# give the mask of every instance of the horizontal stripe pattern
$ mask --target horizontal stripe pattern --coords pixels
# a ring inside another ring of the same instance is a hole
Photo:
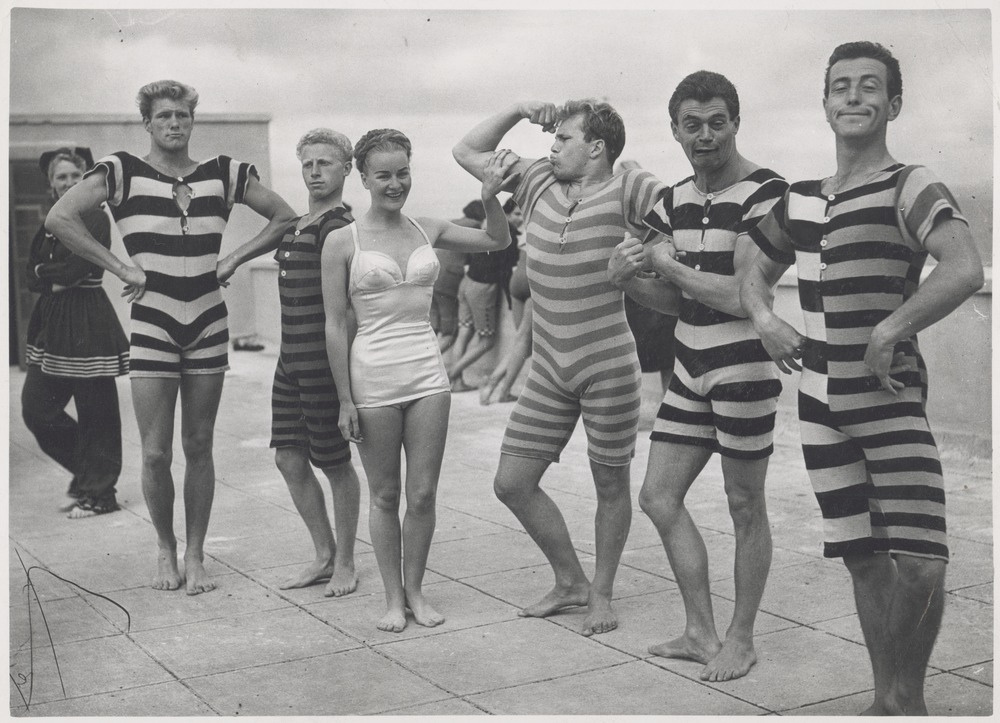
[[[638,421],[640,374],[634,339],[626,321],[622,292],[608,281],[607,268],[613,248],[629,233],[640,237],[644,230],[642,220],[664,188],[649,172],[634,169],[615,175],[585,199],[570,200],[546,159],[535,162],[525,173],[513,195],[516,203],[527,212],[526,235],[527,275],[533,301],[533,356],[527,384],[511,415],[502,449],[505,453],[557,460],[581,413],[588,433],[588,452],[592,460],[609,465],[627,464],[633,453]]]
[[[129,370],[129,352],[123,352],[117,355],[85,357],[71,357],[55,355],[42,348],[29,344],[26,348],[26,364],[34,366],[39,366],[43,372],[54,376],[88,378],[93,377],[118,376],[127,374]]]
[[[881,391],[863,362],[872,329],[904,303],[915,292],[927,254],[923,243],[939,218],[953,218],[965,221],[949,191],[924,167],[912,167],[901,184],[905,166],[897,164],[878,172],[867,184],[833,194],[822,194],[822,180],[792,183],[785,201],[779,202],[751,235],[763,251],[774,259],[787,264],[789,249],[798,271],[800,303],[804,313],[805,332],[813,348],[804,357],[805,367],[830,375],[822,391],[817,380],[809,380],[811,395],[830,404],[831,408],[862,414],[865,408],[903,402],[922,404],[926,397],[926,372],[914,337],[899,344],[895,351],[904,353],[914,372],[898,377],[908,385],[898,397]]]
[[[833,411],[827,404],[799,391],[799,415],[805,463],[823,516],[825,533],[824,554],[829,557],[887,552],[948,559],[944,484],[937,448],[920,405],[899,405],[894,416],[873,421],[854,412]]]
[[[143,297],[132,304],[131,367],[134,375],[174,375],[182,373],[213,373],[228,368],[228,337],[226,308],[221,295],[216,270],[223,232],[234,204],[244,202],[249,179],[259,177],[254,166],[221,155],[199,164],[196,169],[182,178],[169,177],[136,156],[121,151],[103,158],[86,174],[103,173],[109,205],[130,258],[146,271],[147,285]],[[178,203],[178,197],[186,195],[190,188],[190,201],[185,209]]]

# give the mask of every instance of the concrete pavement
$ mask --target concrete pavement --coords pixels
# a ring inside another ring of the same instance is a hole
[[[72,522],[54,511],[68,481],[67,473],[42,454],[19,418],[22,372],[10,371],[9,599],[10,607],[10,714],[20,716],[137,715],[469,715],[483,714],[706,715],[854,715],[871,701],[870,671],[845,568],[821,556],[821,518],[800,457],[796,421],[782,409],[767,491],[775,554],[757,625],[758,663],[745,678],[727,683],[702,683],[696,663],[650,657],[646,646],[680,633],[684,619],[680,596],[654,527],[637,507],[615,587],[620,629],[588,639],[579,635],[583,612],[573,610],[544,620],[519,618],[516,612],[551,588],[551,571],[539,551],[491,490],[508,404],[483,408],[474,393],[455,395],[438,501],[437,529],[425,579],[427,597],[448,620],[431,630],[412,623],[401,634],[383,633],[373,626],[383,610],[382,590],[367,528],[367,493],[359,458],[354,459],[363,483],[357,559],[361,580],[358,592],[340,599],[324,598],[322,585],[283,592],[277,584],[312,557],[311,544],[268,449],[270,383],[275,359],[272,351],[232,354],[216,435],[217,490],[206,553],[218,590],[193,597],[148,588],[155,563],[155,537],[139,487],[140,449],[126,380],[119,381],[126,453],[119,491],[122,512]],[[983,716],[993,712],[993,542],[990,462],[945,456],[951,547],[945,618],[926,683],[931,714]],[[733,538],[717,456],[691,491],[690,508],[708,546],[717,626],[724,632],[733,608]],[[561,507],[586,570],[593,570],[595,498],[580,428],[559,463],[548,470],[543,485]],[[648,376],[639,446],[632,472],[633,503],[641,485],[658,380]],[[130,628],[120,608],[48,574],[46,570],[114,601],[129,611]],[[184,530],[179,482],[175,526]],[[183,459],[176,443],[175,479],[182,479]],[[22,563],[34,569],[30,596]]]

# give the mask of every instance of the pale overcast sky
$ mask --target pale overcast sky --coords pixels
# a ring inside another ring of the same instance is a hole
[[[354,141],[369,128],[392,126],[406,132],[414,142],[414,188],[408,212],[453,217],[479,187],[451,160],[450,147],[477,121],[517,100],[601,97],[613,103],[625,119],[628,139],[623,158],[635,159],[669,183],[690,174],[688,164],[670,135],[666,106],[670,94],[682,76],[702,68],[723,72],[736,84],[742,98],[741,152],[792,179],[823,176],[834,170],[833,142],[821,108],[823,70],[831,50],[841,42],[869,38],[890,47],[903,64],[904,112],[890,129],[890,148],[900,161],[929,164],[948,184],[991,185],[993,166],[993,58],[990,7],[913,10],[655,10],[624,2],[613,9],[577,4],[569,11],[547,2],[511,3],[512,10],[410,10],[388,3],[388,9],[327,9],[101,10],[14,8],[10,16],[10,112],[15,113],[135,113],[134,92],[151,79],[172,78],[194,85],[201,95],[200,112],[265,113],[271,115],[271,185],[301,211],[305,200],[294,156],[294,143],[303,132],[320,124],[343,131]],[[525,123],[505,143],[529,158],[545,155],[551,138]],[[356,206],[366,208],[368,200],[354,173],[345,197]],[[94,149],[99,155],[119,149]]]

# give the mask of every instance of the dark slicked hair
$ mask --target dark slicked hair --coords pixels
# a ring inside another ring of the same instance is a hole
[[[403,150],[409,160],[412,147],[410,140],[400,131],[393,129],[373,129],[364,134],[354,146],[354,158],[359,172],[365,172],[366,160],[369,154],[374,151]]]
[[[477,199],[469,202],[463,209],[463,216],[478,222],[484,221],[486,217],[484,205],[481,200]]]
[[[902,95],[902,82],[900,66],[898,61],[887,48],[878,43],[869,41],[856,41],[839,45],[834,50],[829,59],[824,78],[824,98],[828,98],[830,87],[830,72],[833,66],[840,61],[861,58],[869,58],[883,63],[887,70],[887,87],[889,99]]]
[[[737,91],[733,83],[724,76],[716,72],[701,70],[688,75],[679,83],[668,102],[668,110],[671,121],[676,124],[678,120],[679,107],[684,101],[689,100],[705,103],[715,98],[720,98],[725,102],[731,120],[738,118],[740,113],[740,103]]]
[[[578,115],[582,118],[582,126],[585,141],[591,141],[597,139],[603,140],[609,161],[613,165],[615,161],[620,155],[624,147],[626,139],[624,123],[621,117],[611,105],[605,102],[590,99],[567,101],[560,109],[559,116],[560,122]]]

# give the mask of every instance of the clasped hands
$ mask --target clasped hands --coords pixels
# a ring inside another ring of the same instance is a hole
[[[676,249],[668,239],[644,244],[641,240],[627,233],[623,240],[613,249],[608,266],[608,277],[610,282],[619,288],[635,277],[646,278],[652,277],[669,268],[669,264],[685,254]]]

